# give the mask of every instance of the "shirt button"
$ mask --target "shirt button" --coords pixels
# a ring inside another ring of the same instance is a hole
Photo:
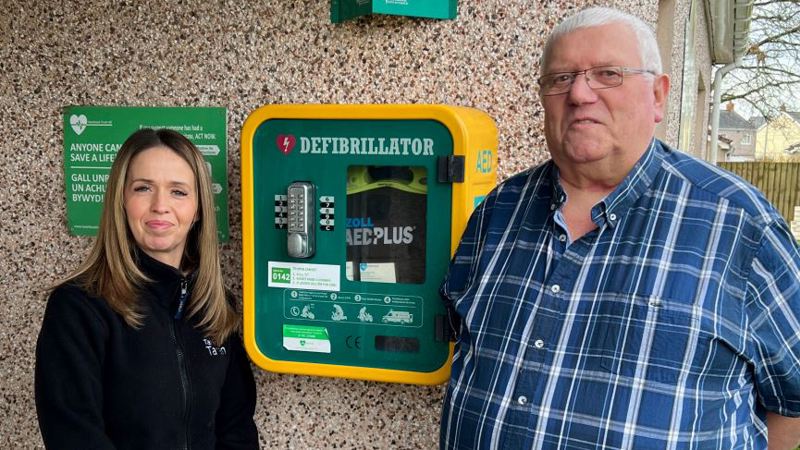
[[[617,219],[617,215],[613,213],[612,212],[609,216],[609,220],[614,221],[618,220]]]
[[[559,236],[558,240],[561,242],[565,242],[567,240],[567,236],[564,234],[563,234]]]
[[[558,285],[555,285],[551,286],[551,292],[555,294],[559,293],[560,291],[560,286]]]
[[[557,206],[556,204],[551,204],[550,209],[552,210],[550,211],[555,210],[556,210]]]
[[[534,342],[534,346],[538,349],[540,349],[544,347],[544,341],[540,339],[538,339]]]
[[[519,396],[517,400],[518,404],[523,406],[528,403],[527,402],[528,400],[526,396]]]

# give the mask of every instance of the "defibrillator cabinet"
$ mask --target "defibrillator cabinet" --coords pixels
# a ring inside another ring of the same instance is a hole
[[[436,384],[447,381],[452,350],[447,320],[438,289],[472,210],[496,184],[497,132],[491,117],[475,109],[442,105],[268,105],[255,110],[245,122],[241,137],[243,234],[244,341],[249,356],[259,367],[276,372],[420,384]]]

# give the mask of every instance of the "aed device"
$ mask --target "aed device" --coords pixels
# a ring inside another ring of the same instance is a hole
[[[249,356],[259,367],[274,372],[420,384],[438,384],[447,380],[453,351],[445,309],[437,291],[472,210],[496,184],[497,128],[489,115],[475,109],[441,105],[267,105],[256,110],[246,119],[241,138],[243,235],[244,341]]]

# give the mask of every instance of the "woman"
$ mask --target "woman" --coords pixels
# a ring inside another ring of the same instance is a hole
[[[181,134],[168,130],[141,129],[129,137],[119,151],[109,176],[98,235],[88,259],[50,295],[37,345],[35,382],[36,404],[41,432],[47,448],[140,449],[258,449],[258,437],[254,421],[255,389],[252,373],[237,333],[238,316],[226,297],[222,281],[210,178],[199,150]]]

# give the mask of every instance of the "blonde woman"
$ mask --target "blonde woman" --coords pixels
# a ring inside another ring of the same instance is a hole
[[[99,231],[88,259],[50,295],[37,345],[35,387],[39,423],[46,448],[141,449],[163,448],[198,449],[258,449],[257,431],[253,420],[255,389],[252,373],[237,333],[238,315],[227,297],[222,280],[210,178],[199,150],[181,134],[168,130],[142,129],[131,135],[120,149],[109,176]]]

